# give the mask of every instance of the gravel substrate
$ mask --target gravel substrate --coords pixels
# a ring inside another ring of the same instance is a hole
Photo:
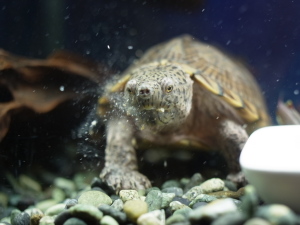
[[[79,174],[72,180],[57,177],[50,188],[42,191],[42,187],[35,181],[29,177],[23,175],[15,184],[25,192],[21,195],[0,192],[1,218],[0,225],[6,224],[19,225],[92,225],[96,224],[107,225],[129,224],[152,225],[174,224],[179,225],[199,224],[210,225],[268,225],[272,224],[285,225],[300,224],[299,216],[286,206],[277,204],[271,205],[262,204],[256,193],[254,188],[250,185],[237,190],[234,184],[228,181],[215,178],[204,180],[198,172],[189,179],[185,178],[178,180],[170,180],[163,183],[161,187],[153,187],[144,191],[122,190],[117,196],[97,177],[87,184],[84,174]]]

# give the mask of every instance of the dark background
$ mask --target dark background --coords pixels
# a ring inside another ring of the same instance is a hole
[[[300,8],[300,1],[282,0],[178,0],[89,0],[82,1],[68,0],[24,0],[0,1],[0,47],[15,54],[38,58],[44,58],[55,50],[66,49],[80,54],[101,62],[118,71],[124,70],[134,58],[153,45],[181,34],[188,33],[203,41],[215,45],[236,56],[247,64],[254,74],[258,81],[266,98],[270,113],[274,120],[277,102],[280,97],[293,100],[296,106],[300,106],[300,20],[299,16]],[[1,159],[12,161],[11,168],[19,167],[40,162],[44,155],[50,155],[57,165],[64,165],[59,170],[68,169],[68,156],[64,157],[65,161],[53,154],[60,154],[59,147],[53,143],[64,143],[64,137],[57,137],[56,130],[64,127],[66,123],[57,120],[61,112],[57,111],[47,117],[48,125],[43,125],[46,130],[52,125],[54,131],[53,136],[47,135],[45,140],[41,139],[42,132],[35,131],[36,136],[30,134],[32,125],[27,123],[25,132],[29,134],[24,140],[12,134],[5,140],[6,146],[13,145],[6,150],[15,156],[6,157],[2,150],[0,153]],[[24,126],[15,122],[15,133]],[[38,117],[37,122],[47,120],[43,117]],[[40,140],[40,145],[32,141]],[[74,161],[73,169],[78,162]],[[5,148],[0,145],[0,151]],[[46,145],[48,149],[42,150]],[[72,115],[72,109],[68,113]]]

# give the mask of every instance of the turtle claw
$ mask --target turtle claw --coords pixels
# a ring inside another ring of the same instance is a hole
[[[100,175],[100,178],[104,180],[109,187],[110,187],[118,193],[120,192],[118,191],[125,189],[144,190],[151,187],[151,184],[147,177],[137,171],[128,169],[123,167],[105,167],[102,171]]]

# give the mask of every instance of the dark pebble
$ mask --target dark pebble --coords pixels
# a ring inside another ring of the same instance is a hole
[[[115,209],[108,205],[102,205],[98,207],[99,210],[103,212],[104,215],[108,215],[114,218],[118,223],[122,224],[126,222],[127,221],[127,217],[125,213]]]
[[[146,195],[153,190],[159,190],[160,192],[160,188],[156,187],[153,187],[146,189],[146,194],[145,192]]]
[[[107,184],[98,177],[94,177],[91,183],[91,188],[97,190],[99,190],[107,194],[107,195],[114,194],[115,194],[115,191],[110,188]],[[99,188],[101,189],[96,189]]]
[[[168,187],[161,190],[163,191],[161,192],[166,193],[174,193],[176,197],[177,196],[181,197],[183,195],[183,191],[182,188],[178,187]]]
[[[28,213],[24,212],[22,213],[16,214],[12,219],[11,221],[12,225],[30,225],[30,215]]]
[[[192,209],[196,209],[197,208],[202,207],[208,204],[207,202],[198,202],[194,204],[192,208]]]
[[[68,209],[73,206],[77,204],[78,204],[78,203],[77,199],[68,199],[64,202],[66,205],[66,207],[64,208]]]
[[[172,201],[177,201],[185,205],[189,206],[190,202],[189,200],[178,196],[175,196]]]
[[[65,222],[70,218],[72,217],[71,213],[68,211],[64,211],[58,215],[57,216],[55,219],[54,223],[56,224],[54,225],[63,225],[64,223]]]
[[[94,177],[91,182],[91,188],[99,187],[100,188],[104,186],[102,185],[106,185],[102,183],[104,183],[100,178],[96,177]]]
[[[88,224],[83,221],[83,220],[76,218],[71,218],[66,221],[65,222],[63,225],[86,225]]]
[[[238,190],[236,184],[231,181],[227,180],[224,180],[225,186],[231,191],[237,192],[236,191]]]
[[[169,180],[163,183],[161,188],[164,189],[172,187],[180,187],[180,182],[176,180]]]

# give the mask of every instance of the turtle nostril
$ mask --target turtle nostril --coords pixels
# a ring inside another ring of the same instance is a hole
[[[146,88],[147,89],[143,89],[139,90],[139,94],[142,95],[149,95],[150,94],[150,90]]]
[[[139,88],[138,91],[138,95],[142,98],[148,98],[152,95],[152,91],[151,88],[143,86]]]

